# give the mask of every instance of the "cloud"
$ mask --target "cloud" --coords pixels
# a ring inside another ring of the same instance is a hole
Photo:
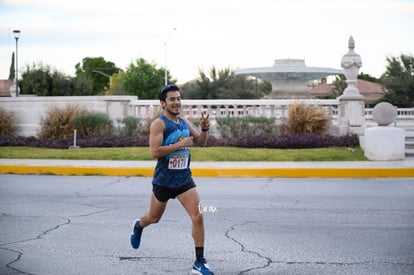
[[[14,50],[14,39],[10,31],[17,28],[21,30],[19,64],[42,62],[56,67],[69,74],[74,74],[74,65],[86,56],[101,56],[123,68],[140,56],[161,66],[167,65],[173,75],[181,81],[189,80],[198,76],[198,69],[208,69],[212,66],[221,67],[255,67],[272,66],[274,58],[305,58],[307,65],[338,68],[343,54],[347,53],[347,43],[350,35],[354,36],[356,43],[356,51],[362,56],[364,72],[378,76],[384,71],[385,57],[389,54],[397,54],[414,49],[412,33],[414,26],[414,2],[399,0],[360,1],[292,0],[288,1],[268,0],[240,0],[236,1],[208,0],[193,1],[185,0],[119,0],[115,1],[53,0],[7,0],[0,3],[0,79],[8,76],[11,54]],[[177,28],[165,48],[164,44],[173,28]]]

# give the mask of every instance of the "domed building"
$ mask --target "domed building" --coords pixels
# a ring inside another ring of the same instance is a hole
[[[333,75],[343,74],[343,70],[330,68],[316,67],[310,67],[306,66],[304,59],[275,59],[273,67],[265,67],[241,69],[235,71],[235,75],[240,75],[253,76],[271,83],[272,87],[272,92],[266,97],[276,99],[308,98],[312,98],[309,92],[311,85],[314,80],[318,80]]]

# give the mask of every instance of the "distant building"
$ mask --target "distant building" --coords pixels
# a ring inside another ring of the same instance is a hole
[[[343,74],[343,70],[333,69],[334,68],[314,67],[307,67],[304,59],[292,59],[278,59],[274,60],[274,65],[271,67],[267,67],[251,68],[236,70],[234,74],[238,75],[253,76],[261,79],[270,82],[272,86],[272,90],[270,94],[266,96],[266,98],[275,99],[308,98],[311,96],[308,88],[312,81],[324,78],[333,75]]]
[[[378,83],[372,82],[366,80],[358,79],[356,85],[361,95],[365,96],[365,102],[369,104],[373,103],[382,98],[385,94],[386,90],[384,86]],[[316,97],[327,96],[332,95],[333,84],[323,84],[312,87],[309,92],[312,97]]]
[[[13,81],[11,80],[0,80],[0,97],[10,97],[10,88],[13,84]]]

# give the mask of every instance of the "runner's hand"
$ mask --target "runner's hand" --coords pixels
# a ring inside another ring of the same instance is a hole
[[[200,121],[200,125],[201,129],[209,129],[210,125],[209,116],[209,114],[204,114],[204,112],[202,112],[201,115]]]
[[[191,147],[193,144],[193,137],[185,137],[185,138],[180,141],[180,142],[183,148],[184,147]]]

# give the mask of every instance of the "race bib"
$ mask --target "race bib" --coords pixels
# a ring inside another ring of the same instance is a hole
[[[188,168],[189,153],[187,152],[183,152],[185,153],[174,153],[170,155],[168,169],[176,170],[180,170]]]

